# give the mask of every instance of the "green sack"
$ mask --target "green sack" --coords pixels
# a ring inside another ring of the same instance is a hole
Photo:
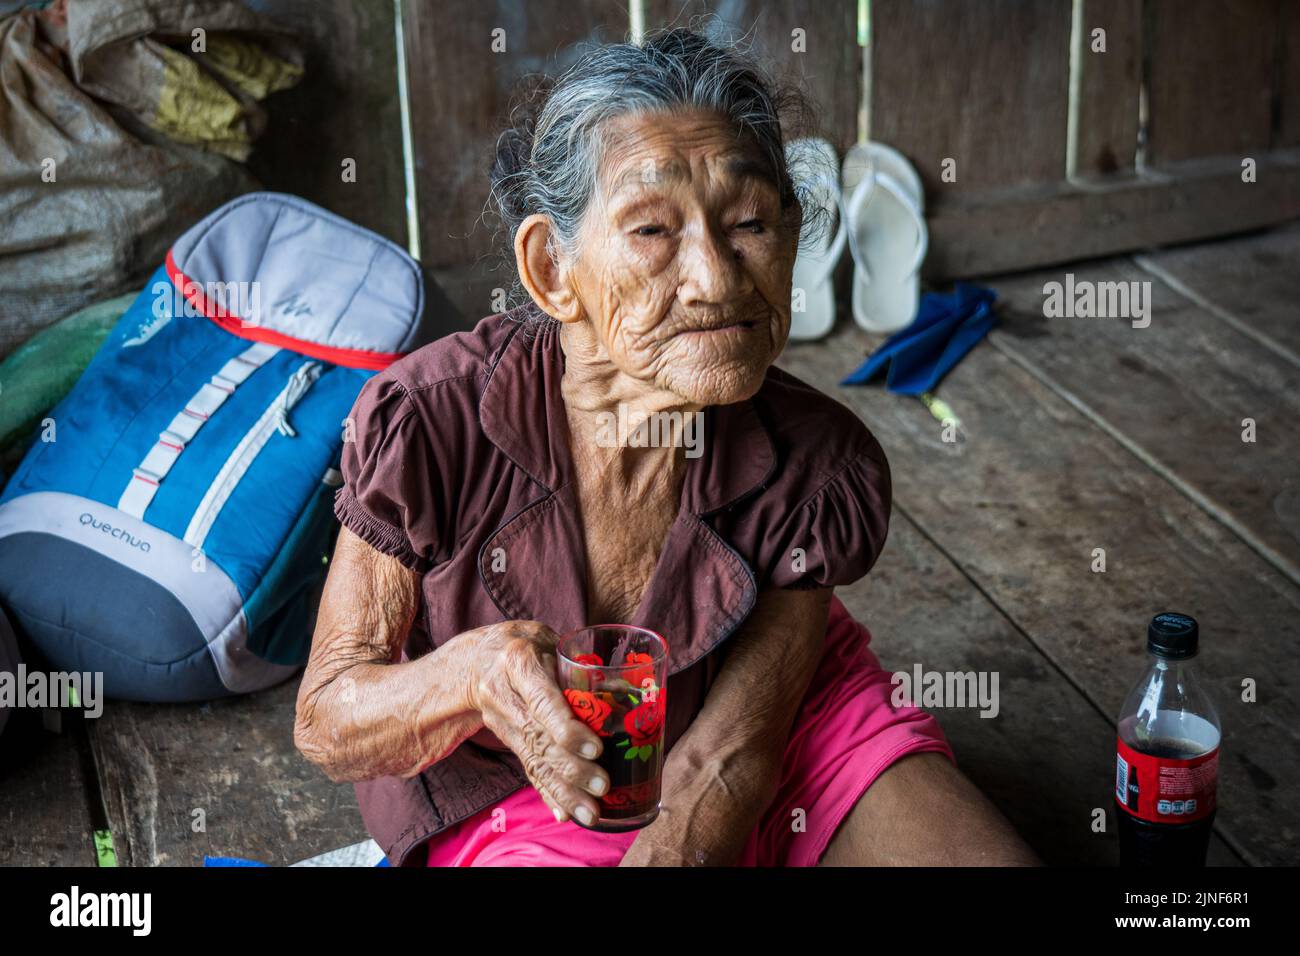
[[[34,335],[0,363],[0,467],[8,474],[21,459],[41,420],[73,387],[115,324],[139,293],[131,293],[89,306],[59,321]]]

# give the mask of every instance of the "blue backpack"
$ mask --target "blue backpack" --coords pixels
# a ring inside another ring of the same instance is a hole
[[[185,233],[109,336],[71,392],[51,413],[0,498],[0,602],[16,628],[57,670],[103,672],[106,696],[143,701],[203,700],[253,691],[281,682],[306,660],[314,607],[336,525],[332,508],[347,417],[365,380],[413,347],[423,307],[423,283],[417,264],[398,246],[296,197],[260,192],[230,202]]]

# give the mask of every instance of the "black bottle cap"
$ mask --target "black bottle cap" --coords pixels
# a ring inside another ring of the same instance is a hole
[[[1187,615],[1175,612],[1165,612],[1155,616],[1148,627],[1148,651],[1167,659],[1186,659],[1196,655],[1198,647],[1198,626],[1195,619]]]

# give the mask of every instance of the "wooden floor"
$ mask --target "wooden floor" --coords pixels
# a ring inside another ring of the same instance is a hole
[[[916,399],[836,384],[878,343],[844,321],[827,341],[790,346],[780,364],[854,408],[884,445],[893,468],[895,507],[888,547],[874,571],[840,596],[874,633],[873,648],[888,669],[998,672],[1001,713],[987,720],[974,709],[936,710],[965,772],[992,797],[1049,864],[1114,864],[1117,855],[1112,795],[1115,715],[1144,664],[1145,622],[1168,608],[1193,613],[1202,625],[1201,669],[1225,724],[1212,864],[1300,864],[1300,801],[1284,796],[1300,774],[1297,637],[1300,605],[1300,235],[1299,225],[1243,238],[986,280],[1001,300],[1001,325],[965,359],[937,390],[961,423],[958,442],[943,442],[940,422]],[[366,838],[350,787],[333,785],[297,755],[291,740],[295,682],[261,694],[202,706],[111,704],[101,718],[49,734],[28,714],[6,733],[0,760],[0,864],[93,864],[93,830],[109,828],[120,865],[200,865],[205,854],[242,856],[282,865]],[[1150,282],[1151,326],[1135,330],[1128,320],[1044,318],[1043,285],[1070,272],[1079,280]],[[1256,421],[1257,442],[1240,439],[1245,418]],[[1091,570],[1097,548],[1105,549],[1106,572]],[[1256,702],[1241,701],[1247,681],[1256,687]]]

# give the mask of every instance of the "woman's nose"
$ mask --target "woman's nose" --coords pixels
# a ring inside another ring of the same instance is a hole
[[[719,229],[709,228],[696,231],[679,248],[682,280],[679,297],[685,305],[725,305],[749,294],[753,289],[752,280],[743,262],[739,251]]]

